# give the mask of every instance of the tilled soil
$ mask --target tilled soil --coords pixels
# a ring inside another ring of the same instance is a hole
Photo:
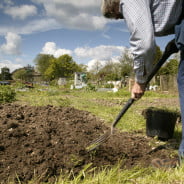
[[[122,160],[121,165],[122,168],[130,168],[139,165],[145,167],[149,166],[152,159],[157,157],[162,158],[169,158],[169,151],[164,147],[154,149],[149,145],[150,138],[133,133],[129,133],[125,132],[121,133],[117,131],[110,139],[96,150],[90,153],[86,151],[86,148],[91,141],[97,138],[109,129],[103,122],[88,112],[78,110],[73,108],[48,106],[41,107],[23,106],[12,104],[0,105],[0,181],[3,183],[8,180],[12,180],[17,181],[17,175],[20,181],[27,182],[35,177],[39,178],[39,181],[52,181],[63,172],[66,173],[72,172],[76,174],[84,168],[84,166],[91,163],[90,168],[94,167],[98,168],[103,167],[110,167]]]

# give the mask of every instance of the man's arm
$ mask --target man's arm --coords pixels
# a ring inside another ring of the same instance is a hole
[[[152,23],[151,13],[150,10],[149,1],[145,0],[121,0],[120,5],[124,18],[130,32],[130,43],[134,59],[135,83],[132,90],[132,97],[142,96],[143,95],[145,90],[145,86],[144,84],[147,78],[147,77],[152,69],[152,64],[154,59],[155,49],[156,47],[154,33],[154,29]]]

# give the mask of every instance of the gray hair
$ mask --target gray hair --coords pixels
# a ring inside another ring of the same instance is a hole
[[[101,9],[101,11],[104,16],[104,17],[108,18],[112,18],[116,19],[121,18],[122,20],[123,16],[119,11],[119,8],[120,0],[102,0]]]

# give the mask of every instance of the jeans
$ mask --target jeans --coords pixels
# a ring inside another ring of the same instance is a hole
[[[178,70],[178,76],[177,80],[178,86],[179,97],[180,105],[181,113],[182,129],[182,138],[179,149],[179,155],[184,155],[184,51],[181,51],[181,59]]]

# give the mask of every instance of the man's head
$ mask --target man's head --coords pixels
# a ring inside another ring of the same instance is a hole
[[[119,7],[120,0],[102,0],[101,9],[101,11],[104,16],[104,17],[114,19],[123,19],[123,16],[121,12],[120,14]]]

